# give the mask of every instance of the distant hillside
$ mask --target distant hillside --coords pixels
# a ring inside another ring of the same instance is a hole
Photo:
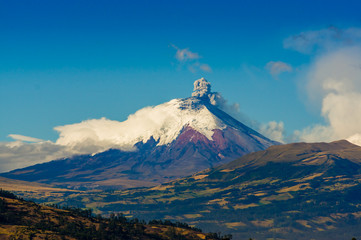
[[[127,216],[149,219],[166,219],[185,222],[209,231],[221,231],[225,233],[232,233],[235,239],[247,239],[251,238],[260,239],[274,238],[281,239],[312,239],[323,240],[360,238],[361,230],[361,148],[346,141],[340,141],[329,143],[297,143],[285,145],[273,146],[264,151],[252,153],[227,164],[195,174],[195,175],[155,187],[120,191],[64,193],[47,197],[34,196],[34,200],[94,208],[97,213],[106,214],[113,211],[121,212]],[[23,193],[26,197],[31,198],[33,194]]]
[[[92,215],[91,210],[83,210],[75,208],[58,209],[53,207],[43,206],[20,199],[10,192],[0,190],[0,239],[85,239],[110,239],[149,240],[154,239],[158,240],[175,239],[193,240],[200,239],[226,240],[232,238],[229,236],[221,236],[218,234],[203,234],[200,229],[193,228],[183,223],[173,223],[169,221],[152,221],[147,224],[143,221],[135,219],[130,220],[121,215],[112,215],[108,218]]]
[[[22,196],[39,202],[56,203],[64,205],[93,208],[96,213],[107,214],[114,211],[123,213],[126,217],[139,217],[146,220],[155,219],[164,219],[185,222],[208,231],[220,231],[224,233],[231,233],[235,239],[265,239],[269,238],[301,240],[306,239],[329,240],[350,239],[354,237],[361,239],[361,148],[346,141],[340,141],[329,143],[297,143],[270,147],[266,150],[249,154],[234,161],[216,168],[200,172],[192,176],[154,187],[119,191],[68,192],[54,191],[45,196],[35,192],[18,191]]]

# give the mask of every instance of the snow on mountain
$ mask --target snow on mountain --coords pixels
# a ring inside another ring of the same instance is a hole
[[[166,103],[151,107],[146,107],[129,116],[127,120],[122,122],[110,120],[105,118],[88,120],[79,123],[55,127],[55,130],[59,132],[60,137],[56,142],[57,144],[83,150],[90,149],[96,149],[96,152],[103,151],[112,148],[120,149],[126,151],[132,151],[136,150],[134,145],[139,142],[146,143],[152,136],[159,146],[168,144],[175,140],[183,128],[188,126],[205,136],[208,140],[212,140],[212,136],[215,129],[223,129],[227,126],[222,119],[222,115],[217,117],[206,105],[213,106],[217,104],[217,99],[221,98],[219,94],[211,92],[211,84],[203,78],[194,82],[194,90],[192,97],[184,99],[174,99]]]
[[[158,143],[158,145],[163,145],[171,143],[179,134],[185,126],[189,126],[205,136],[211,141],[214,129],[224,129],[225,125],[220,119],[215,116],[202,104],[200,99],[192,97],[185,99],[175,99],[163,104],[153,107],[146,107],[129,116],[127,120],[123,122],[114,121],[103,118],[84,121],[80,123],[62,126],[54,128],[61,134],[56,143],[62,145],[74,147],[80,147],[84,145],[100,144],[105,148],[118,148],[122,150],[135,150],[134,145],[139,142],[146,143],[152,136]]]
[[[122,188],[148,186],[157,184],[192,174],[199,171],[225,163],[248,153],[265,149],[274,144],[278,144],[233,118],[218,107],[220,102],[224,101],[220,94],[211,92],[211,87],[209,82],[202,78],[194,82],[194,91],[191,97],[183,99],[174,99],[168,102],[157,106],[144,108],[129,116],[127,120],[122,122],[109,120],[104,118],[89,120],[78,123],[54,128],[59,131],[60,136],[55,145],[87,154],[75,156],[36,165],[2,174],[6,177],[29,181],[36,181],[74,188],[91,188],[97,186]]]

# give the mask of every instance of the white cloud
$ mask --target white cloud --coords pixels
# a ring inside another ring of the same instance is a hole
[[[334,27],[330,27],[328,28],[319,30],[302,32],[299,34],[294,35],[284,40],[283,44],[285,49],[291,49],[305,54],[309,54],[313,53],[318,50],[324,51],[325,50],[329,51],[341,47],[358,45],[361,40],[361,28],[355,28],[341,29]]]
[[[351,136],[346,139],[347,140],[352,143],[357,145],[361,146],[361,134],[357,133],[358,134],[355,134]]]
[[[265,67],[270,73],[273,77],[277,79],[280,74],[286,72],[292,72],[293,70],[293,69],[291,65],[281,61],[271,61],[267,63]]]
[[[273,140],[283,143],[285,142],[285,133],[284,124],[281,120],[281,122],[272,121],[266,124],[261,124],[259,128],[259,132],[265,136]]]
[[[52,160],[61,158],[65,157],[69,157],[77,153],[63,146],[60,146],[49,141],[44,142],[32,143],[26,143],[19,141],[14,142],[0,142],[0,172],[9,171],[15,169],[33,165],[38,163],[47,162]]]
[[[134,144],[142,140],[143,139],[133,139],[139,137],[134,133],[139,133],[138,130],[140,128],[144,130],[146,121],[149,120],[148,126],[156,123],[150,119],[146,119],[142,122],[142,118],[138,118],[131,114],[127,119],[135,119],[128,124],[127,121],[121,122],[110,120],[105,118],[86,120],[78,123],[55,127],[54,129],[59,132],[59,137],[56,142],[56,144],[70,148],[78,151],[91,153],[103,151],[112,148],[116,148],[128,151],[134,150]],[[142,112],[146,111],[148,108],[137,111],[136,115],[142,115]]]
[[[206,72],[212,72],[212,71],[211,67],[207,64],[200,64],[199,67],[200,69]]]
[[[321,98],[322,107],[321,114],[327,124],[318,124],[299,131],[295,133],[301,141],[330,141],[340,139],[345,139],[354,136],[361,134],[361,47],[346,47],[326,54],[316,60],[311,69],[309,74],[307,90],[311,100],[316,101]]]
[[[183,49],[180,49],[174,46],[177,50],[176,52],[176,56],[175,56],[177,60],[182,62],[192,60],[199,59],[200,57],[198,53],[192,52],[187,48]]]
[[[15,134],[10,134],[7,136],[13,139],[18,141],[33,142],[43,142],[44,140],[36,138],[26,136]]]
[[[172,44],[171,45],[176,51],[175,57],[178,61],[180,65],[181,66],[185,66],[190,72],[195,73],[200,71],[207,72],[212,72],[211,68],[208,64],[199,62],[199,59],[202,58],[198,53],[190,51],[189,48],[186,48],[182,49]]]
[[[315,125],[309,126],[301,130],[296,130],[291,138],[295,141],[298,142],[298,141],[305,142],[329,142],[335,140],[339,140],[334,138],[333,137],[332,130],[329,126],[325,125],[317,124],[313,124]]]
[[[342,29],[334,27],[312,31],[307,31],[290,37],[284,40],[284,48],[291,49],[306,54],[314,54],[315,56],[308,69],[308,74],[304,83],[310,101],[315,105],[321,105],[320,114],[324,119],[324,123],[319,123],[294,132],[293,140],[310,142],[321,141],[332,141],[340,139],[347,139],[351,141],[360,143],[361,138],[361,32],[361,28],[350,28]]]

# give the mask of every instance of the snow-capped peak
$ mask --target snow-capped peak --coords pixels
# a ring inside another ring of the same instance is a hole
[[[141,142],[145,143],[152,138],[157,142],[158,146],[162,145],[166,145],[177,139],[182,130],[189,127],[203,135],[209,140],[215,140],[212,138],[216,129],[221,130],[229,127],[237,129],[245,133],[253,136],[263,138],[258,133],[239,122],[217,108],[218,101],[222,98],[219,93],[211,92],[211,86],[209,82],[203,78],[195,81],[194,86],[194,90],[191,97],[183,99],[174,99],[170,101],[156,106],[146,107],[129,116],[127,120],[122,122],[110,120],[105,118],[88,120],[74,124],[56,127],[55,130],[58,131],[60,136],[56,143],[62,145],[70,147],[80,152],[98,152],[113,148],[129,151],[136,150],[135,144]]]
[[[213,129],[224,129],[226,126],[222,121],[209,111],[209,110],[204,104],[204,100],[199,97],[192,97],[184,99],[174,99],[166,103],[151,107],[146,107],[129,116],[127,120],[122,122],[115,121],[104,118],[82,121],[84,122],[69,125],[61,126],[55,128],[60,134],[57,144],[65,145],[75,148],[79,148],[99,145],[100,151],[110,148],[118,148],[124,150],[135,150],[134,145],[139,142],[145,143],[152,137],[158,142],[158,146],[168,144],[175,140],[184,127],[188,126],[202,134],[212,141]],[[201,89],[195,87],[195,92]],[[197,82],[205,80],[201,79],[196,81]]]

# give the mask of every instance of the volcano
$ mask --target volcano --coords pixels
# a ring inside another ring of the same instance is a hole
[[[58,186],[78,189],[101,188],[125,188],[151,186],[193,174],[193,173],[228,162],[251,152],[262,150],[279,143],[269,139],[230,116],[220,108],[220,102],[224,101],[219,93],[211,92],[211,84],[203,78],[194,82],[194,90],[191,97],[182,99],[174,99],[158,106],[145,108],[128,117],[127,120],[116,125],[112,121],[104,119],[90,120],[85,124],[97,124],[105,127],[112,124],[111,138],[103,139],[104,131],[92,131],[100,140],[111,146],[108,150],[86,155],[79,155],[64,159],[60,159],[12,171],[1,175],[8,178],[51,184]],[[56,143],[76,147],[91,141],[85,137],[77,138],[84,129],[81,123],[72,125],[73,134],[61,136]]]

